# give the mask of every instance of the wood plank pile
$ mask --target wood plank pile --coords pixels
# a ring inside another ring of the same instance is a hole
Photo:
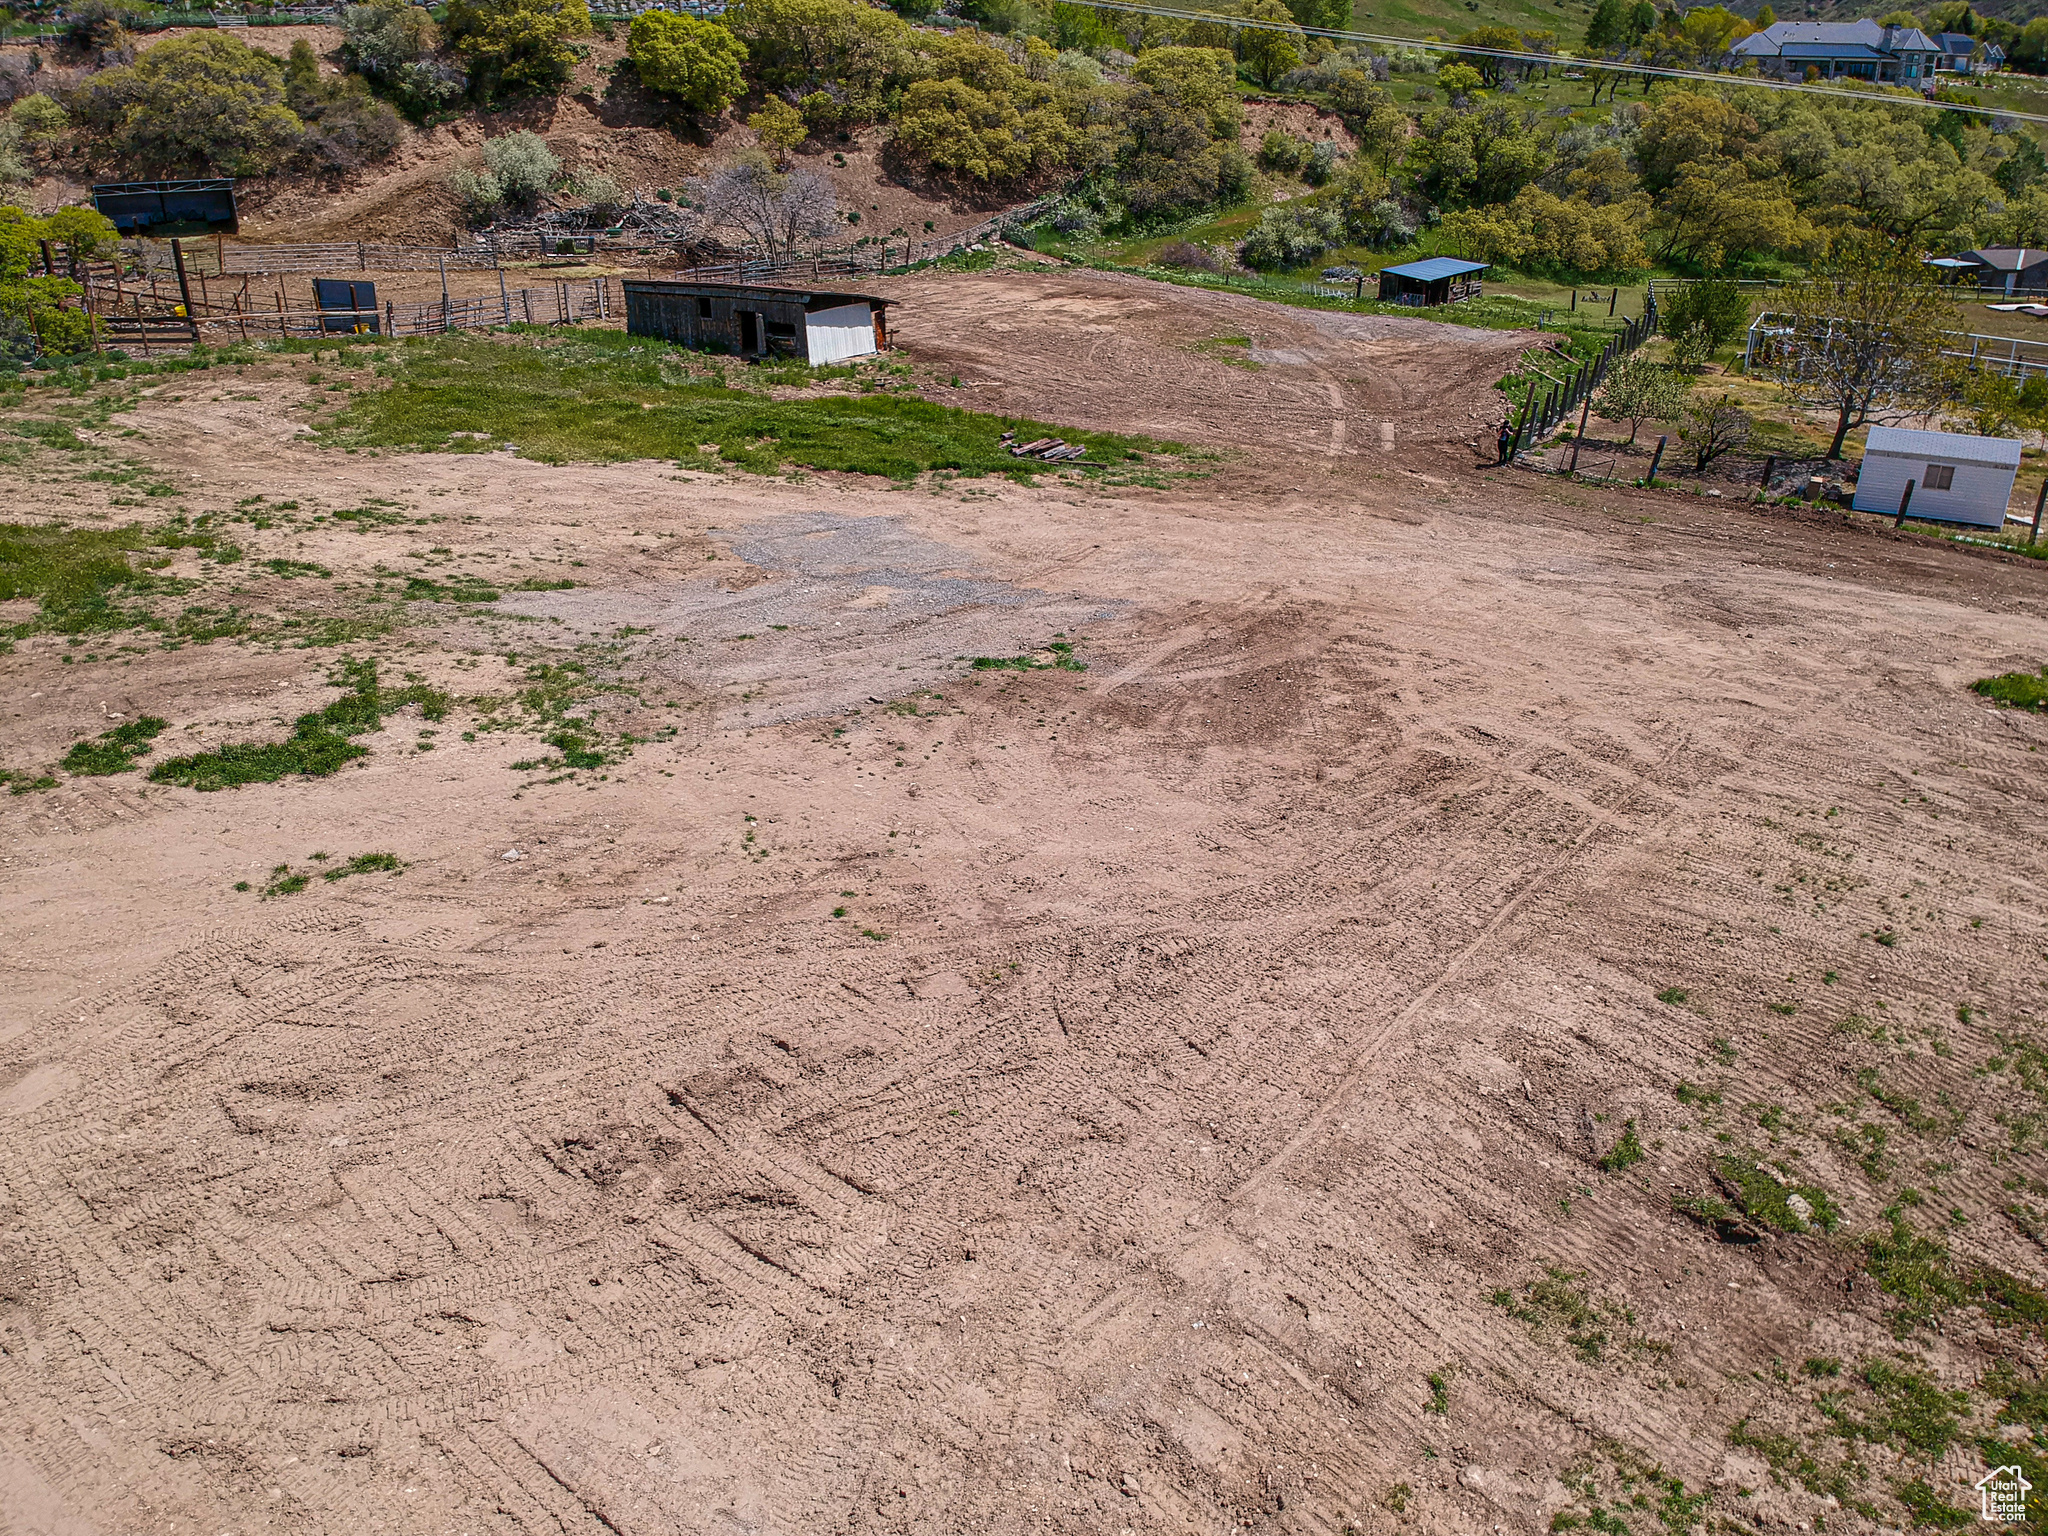
[[[1026,443],[1015,443],[1013,433],[1004,433],[1004,439],[1009,451],[1014,457],[1031,457],[1047,462],[1085,462],[1086,446],[1069,444],[1058,438],[1042,438]]]

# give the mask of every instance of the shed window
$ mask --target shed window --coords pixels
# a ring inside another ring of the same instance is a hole
[[[1929,464],[1926,468],[1923,489],[1945,491],[1952,488],[1953,474],[1953,465]]]

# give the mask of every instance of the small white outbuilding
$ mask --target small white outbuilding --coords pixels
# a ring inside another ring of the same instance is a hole
[[[1874,426],[1869,435],[1852,505],[1859,511],[1897,513],[1908,480],[1915,484],[1908,515],[1919,520],[1965,524],[1995,529],[2002,528],[2021,460],[2021,445],[2017,440]]]

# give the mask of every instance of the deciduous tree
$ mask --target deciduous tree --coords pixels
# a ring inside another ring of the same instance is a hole
[[[632,20],[627,51],[643,85],[673,98],[688,111],[712,118],[721,113],[739,96],[743,87],[742,66],[747,58],[747,48],[728,28],[716,22],[665,11],[646,11]]]
[[[1915,253],[1877,236],[1857,236],[1841,241],[1819,271],[1772,298],[1772,315],[1790,332],[1766,365],[1795,402],[1835,416],[1835,430],[1827,457],[1838,458],[1848,432],[1864,423],[1900,420],[1937,406],[1950,391],[1940,344],[1953,319],[1947,300]]]
[[[1675,420],[1683,413],[1691,391],[1686,381],[1672,370],[1643,358],[1640,354],[1631,354],[1611,368],[1596,398],[1594,410],[1605,420],[1628,423],[1631,427],[1629,442],[1633,444],[1644,420]]]

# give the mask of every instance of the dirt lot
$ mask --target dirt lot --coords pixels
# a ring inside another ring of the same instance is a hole
[[[440,727],[400,714],[338,775],[204,794],[115,775],[0,799],[0,1503],[10,1532],[1538,1532],[1561,1516],[1612,1530],[1897,1530],[1908,1483],[1974,1512],[1994,1360],[2032,1381],[2040,1336],[1963,1305],[1896,1333],[1864,1244],[1895,1203],[1952,1263],[2041,1277],[2035,1030],[2043,970],[2044,719],[1990,708],[1967,683],[2048,659],[2042,571],[1844,526],[1474,467],[1519,337],[1315,314],[1097,276],[1001,274],[897,281],[896,335],[947,399],[1175,438],[1224,456],[1161,488],[694,474],[656,463],[554,469],[506,455],[347,455],[303,442],[304,370],[188,375],[137,400],[94,435],[178,488],[139,512],[50,453],[0,470],[17,518],[119,519],[297,501],[300,519],[247,528],[246,600],[324,611],[385,572],[569,573],[583,585],[468,609],[424,602],[371,653],[458,696]],[[157,756],[269,733],[333,696],[334,648],[78,645],[39,635],[1,659],[0,765],[33,769],[118,717],[166,717]],[[542,783],[540,740],[477,729],[528,666],[574,659],[627,688],[591,706],[643,742],[603,770]],[[1686,1219],[1671,1202],[1717,1198],[1716,1160],[1770,1165],[1843,1213],[1833,1236]],[[405,866],[272,897],[232,888],[373,851]],[[1887,1409],[1905,1380],[1969,1394],[1946,1434]],[[1087,669],[971,670],[1064,638]],[[334,580],[264,575],[269,558],[319,565]],[[361,503],[407,520],[310,520]]]

